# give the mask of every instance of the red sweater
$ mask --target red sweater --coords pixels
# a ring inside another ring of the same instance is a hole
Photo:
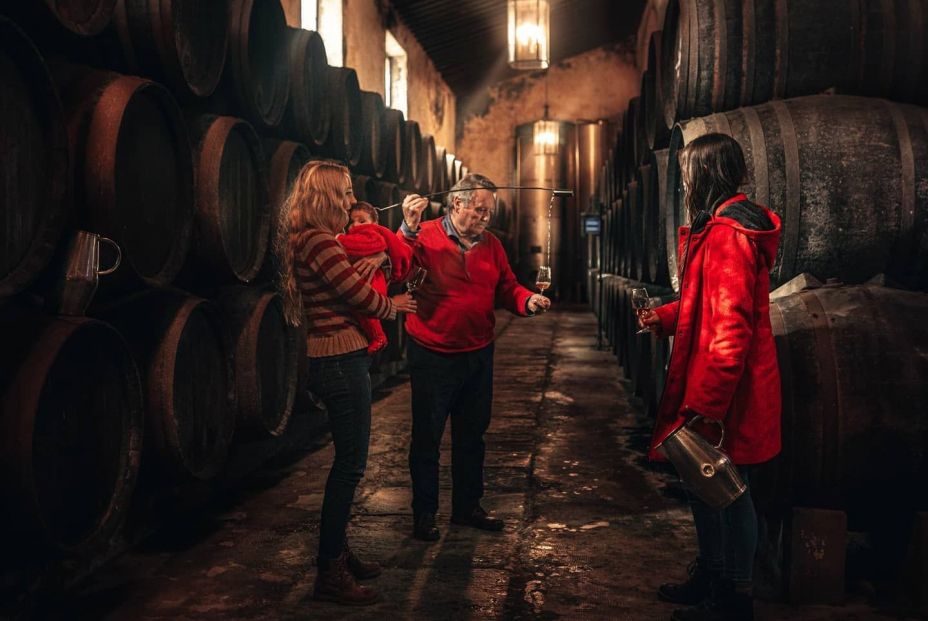
[[[495,308],[500,305],[515,314],[526,315],[526,303],[532,292],[518,284],[501,243],[493,234],[486,232],[478,243],[465,252],[443,229],[441,218],[422,223],[416,239],[408,239],[400,232],[396,233],[412,246],[415,263],[428,270],[426,281],[415,293],[418,306],[416,314],[406,315],[405,325],[408,333],[418,344],[435,351],[451,353],[479,350],[494,340]]]

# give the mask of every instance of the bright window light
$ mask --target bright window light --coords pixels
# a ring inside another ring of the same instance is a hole
[[[385,102],[388,107],[402,111],[408,118],[407,101],[407,55],[405,51],[393,35],[387,30],[385,41],[385,50],[386,54],[385,61]]]
[[[301,24],[304,29],[317,31],[322,38],[325,45],[328,64],[335,66],[343,66],[344,62],[343,53],[343,0],[303,0],[301,4]]]

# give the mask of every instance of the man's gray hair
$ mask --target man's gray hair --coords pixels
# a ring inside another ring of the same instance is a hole
[[[446,197],[446,205],[450,209],[453,203],[453,198],[456,196],[461,198],[462,202],[469,203],[472,198],[475,191],[481,189],[485,189],[495,193],[498,187],[486,176],[476,173],[470,173],[453,185]]]

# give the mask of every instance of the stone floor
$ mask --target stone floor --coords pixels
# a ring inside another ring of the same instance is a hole
[[[690,513],[680,500],[664,493],[671,476],[642,459],[649,424],[620,381],[614,358],[595,349],[595,321],[588,312],[578,309],[553,312],[527,321],[500,316],[493,422],[487,436],[486,507],[507,520],[504,533],[489,533],[448,525],[448,466],[443,466],[442,539],[432,545],[412,540],[406,455],[409,430],[409,389],[404,377],[377,392],[369,466],[358,495],[350,535],[354,548],[384,563],[385,573],[372,584],[384,593],[381,604],[356,610],[312,601],[313,560],[324,481],[333,450],[327,443],[276,459],[230,492],[217,493],[196,512],[182,514],[141,545],[98,572],[66,600],[48,603],[44,617],[131,620],[398,619],[667,619],[673,607],[657,601],[653,592],[662,579],[680,577],[695,553]],[[845,606],[796,608],[759,601],[759,619],[889,619],[859,600]],[[441,462],[450,463],[447,444]]]

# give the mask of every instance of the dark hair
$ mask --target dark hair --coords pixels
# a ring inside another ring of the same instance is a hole
[[[746,166],[742,150],[738,142],[728,135],[717,133],[710,133],[694,139],[680,151],[678,157],[684,188],[684,201],[691,221],[700,210],[710,210],[719,202],[736,194],[746,175]]]
[[[373,223],[379,223],[379,215],[376,209],[370,203],[363,201],[359,201],[350,207],[349,215],[356,211],[361,211],[370,215]]]

